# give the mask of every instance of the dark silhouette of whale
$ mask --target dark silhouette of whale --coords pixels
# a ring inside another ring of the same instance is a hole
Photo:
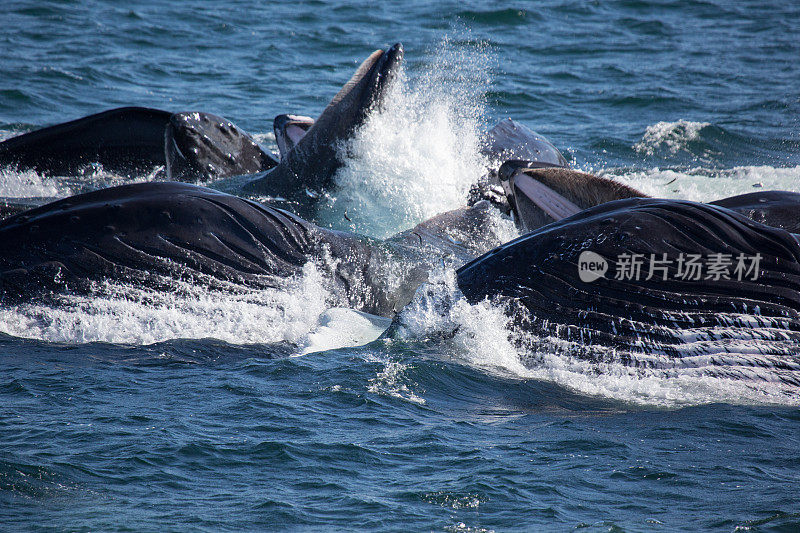
[[[769,367],[773,378],[800,386],[800,236],[747,218],[744,214],[720,206],[675,200],[633,198],[609,202],[572,215],[499,247],[457,270],[458,286],[471,303],[488,298],[504,308],[514,320],[518,330],[579,343],[576,351],[590,350],[591,357],[645,367],[710,366],[733,378],[748,373],[748,368]],[[581,275],[583,255],[588,252],[599,265],[594,276],[584,279]],[[749,199],[739,197],[721,202],[737,205]],[[691,261],[696,267],[687,275]]]
[[[338,143],[349,136],[382,101],[402,62],[403,50],[399,43],[385,50],[377,50],[367,58],[332,100],[317,120],[291,115],[279,115],[273,122],[281,157],[280,161],[262,149],[252,137],[226,119],[209,113],[195,112],[172,113],[156,109],[129,107],[114,109],[20,135],[0,142],[0,166],[11,166],[21,170],[32,169],[45,175],[79,175],[94,164],[99,164],[107,171],[131,177],[151,174],[155,168],[163,167],[163,177],[169,180],[206,182],[233,176],[269,172],[252,178],[247,187],[249,191],[292,194],[307,187],[324,189],[340,164],[336,151]]]
[[[439,216],[384,241],[321,228],[288,212],[207,188],[180,182],[131,184],[81,194],[15,215],[0,223],[0,303],[12,304],[64,293],[93,293],[101,281],[112,280],[169,291],[176,281],[186,280],[217,290],[243,290],[276,287],[291,276],[298,275],[306,263],[314,260],[329,278],[331,292],[340,298],[337,303],[378,315],[391,316],[409,301],[417,286],[425,280],[429,269],[445,260],[457,266],[501,243],[487,228],[491,207],[486,202]]]

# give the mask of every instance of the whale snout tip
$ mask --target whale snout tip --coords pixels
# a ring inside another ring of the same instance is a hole
[[[396,79],[402,67],[403,57],[403,48],[402,44],[398,42],[391,46],[378,57],[372,68],[369,97],[368,101],[371,108],[378,107],[382,105],[392,81]]]
[[[404,56],[404,51],[402,43],[398,42],[393,45],[385,52],[386,66],[387,68],[394,69],[398,67],[403,60]]]
[[[404,51],[402,43],[398,42],[397,42],[390,47],[388,51],[390,54],[394,54],[402,58]]]

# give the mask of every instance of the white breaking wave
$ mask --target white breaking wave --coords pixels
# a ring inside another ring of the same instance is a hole
[[[235,344],[271,343],[283,342],[295,345],[300,353],[364,343],[375,339],[383,330],[364,314],[349,310],[329,310],[332,297],[327,288],[324,277],[313,263],[308,263],[299,276],[289,279],[284,288],[244,291],[239,294],[219,293],[185,283],[177,283],[174,291],[153,291],[123,285],[103,284],[97,296],[64,296],[58,305],[29,304],[0,308],[0,332],[19,337],[70,343],[105,342],[144,345],[175,339],[213,338]]]
[[[389,360],[378,360],[385,366],[369,381],[368,391],[372,393],[385,395],[401,399],[421,405],[426,403],[425,399],[418,395],[414,390],[415,383],[409,381],[405,373],[412,367],[408,364]]]
[[[20,171],[10,168],[0,168],[0,197],[11,198],[52,197],[63,197],[71,195],[72,191],[70,187],[62,185],[58,180],[41,175],[32,170]]]
[[[716,170],[699,167],[686,170],[676,170],[655,168],[646,170],[608,169],[597,174],[619,181],[653,197],[682,199],[701,202],[707,202],[732,196],[765,190],[779,190],[800,192],[800,166],[790,167],[754,166],[741,166],[728,169]]]
[[[652,155],[658,150],[665,148],[671,153],[676,153],[685,148],[688,143],[698,138],[701,130],[706,127],[710,126],[710,123],[704,122],[696,122],[683,120],[673,122],[659,122],[654,125],[648,126],[641,140],[634,145],[634,149],[638,152],[648,155]]]
[[[479,151],[484,127],[484,93],[489,87],[489,57],[485,51],[452,47],[446,40],[435,52],[427,70],[413,81],[402,71],[390,89],[382,109],[373,113],[350,141],[340,148],[346,162],[336,175],[337,191],[327,199],[326,213],[322,215],[323,222],[380,238],[411,227],[439,213],[465,205],[469,187],[485,173],[488,163]],[[349,219],[350,225],[340,222]]]
[[[0,168],[0,198],[44,198],[48,202],[85,192],[132,183],[147,182],[163,178],[164,166],[156,166],[148,174],[131,178],[107,171],[99,164],[87,165],[82,176],[44,176],[32,170],[19,171],[13,168]]]

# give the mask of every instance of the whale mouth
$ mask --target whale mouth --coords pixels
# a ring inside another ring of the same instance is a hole
[[[290,150],[294,148],[300,141],[314,124],[315,120],[310,117],[299,115],[287,114],[283,114],[275,117],[273,121],[273,129],[281,160],[285,158]]]
[[[394,81],[401,70],[403,58],[403,46],[399,42],[387,49],[374,51],[357,69],[348,82],[344,84],[315,121],[304,117],[294,123],[298,128],[288,133],[295,133],[294,142],[287,143],[280,163],[273,172],[251,181],[241,190],[246,193],[259,193],[268,190],[285,198],[294,197],[300,191],[319,192],[330,186],[335,173],[342,165],[339,148],[351,138],[356,130],[362,126],[373,111],[380,111]],[[276,125],[279,130],[289,123],[279,116]]]
[[[574,215],[583,209],[551,188],[528,175],[525,170],[544,168],[558,168],[562,166],[551,163],[516,160],[509,160],[502,165],[498,172],[499,180],[518,225],[525,231],[531,231],[546,224]]]

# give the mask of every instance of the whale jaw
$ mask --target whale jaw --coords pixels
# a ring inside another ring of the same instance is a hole
[[[266,175],[247,183],[242,191],[246,193],[279,195],[289,199],[308,193],[318,194],[331,186],[336,172],[342,165],[338,148],[348,140],[365,121],[370,113],[382,107],[393,81],[399,73],[403,58],[403,46],[398,43],[385,50],[376,50],[360,65],[350,80],[344,85],[309,129],[287,153],[278,166]]]

